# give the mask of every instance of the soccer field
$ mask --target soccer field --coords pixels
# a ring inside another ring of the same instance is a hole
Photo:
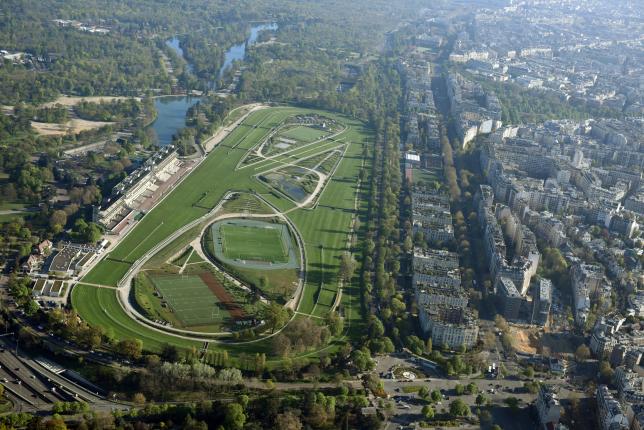
[[[173,310],[177,317],[186,326],[203,325],[208,324],[219,323],[229,313],[220,306],[218,299],[200,277],[195,275],[184,275],[182,276],[151,276],[150,278],[162,297]]]
[[[235,224],[224,224],[220,226],[220,235],[222,239],[222,249],[226,258],[232,259],[261,261],[278,262],[282,263],[287,261],[288,257],[288,250],[282,239],[282,230],[278,227],[275,228],[267,224],[266,227]]]

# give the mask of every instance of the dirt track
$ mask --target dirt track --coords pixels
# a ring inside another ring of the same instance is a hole
[[[225,309],[227,310],[234,319],[242,319],[246,317],[244,310],[237,305],[234,300],[212,273],[206,272],[198,275],[201,279],[216,296]]]

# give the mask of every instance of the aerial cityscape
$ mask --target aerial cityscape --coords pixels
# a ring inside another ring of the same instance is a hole
[[[322,430],[327,429],[640,430],[644,426],[644,3],[635,0],[2,0],[0,8],[0,429]]]

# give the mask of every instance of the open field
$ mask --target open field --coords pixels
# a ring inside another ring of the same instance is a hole
[[[130,301],[138,311],[152,321],[168,324],[173,327],[201,333],[217,333],[235,325],[236,321],[246,319],[246,316],[256,314],[260,306],[250,303],[248,293],[224,279],[222,274],[217,272],[207,263],[201,262],[188,265],[182,275],[165,269],[145,270],[136,276],[134,287],[130,292]]]
[[[134,262],[158,243],[186,224],[206,214],[229,190],[251,190],[265,199],[279,211],[289,211],[287,215],[299,231],[304,243],[307,258],[306,281],[298,313],[323,317],[328,313],[337,294],[340,256],[345,253],[358,185],[358,175],[364,164],[362,157],[363,146],[372,139],[371,131],[358,121],[324,112],[323,115],[335,118],[349,127],[332,141],[328,140],[294,149],[249,166],[237,167],[240,160],[286,118],[295,114],[314,111],[292,108],[272,108],[254,112],[229,134],[187,178],[140,222],[120,244],[84,278],[85,282],[115,286]],[[348,147],[332,178],[327,181],[314,209],[296,208],[294,203],[255,179],[255,175],[288,163],[296,163],[300,159],[330,151],[343,146]],[[116,338],[141,337],[146,349],[156,350],[164,343],[171,343],[185,349],[199,343],[156,331],[132,320],[119,305],[114,290],[80,286],[72,293],[72,303],[82,317],[90,323],[112,328]],[[341,308],[350,334],[359,333],[359,291],[356,285],[346,285],[342,295]],[[224,348],[233,353],[269,350],[271,341],[266,340],[246,345],[211,344],[210,349]],[[365,208],[366,196],[360,194],[358,203],[359,216]],[[326,350],[337,348],[340,344],[331,344]],[[101,311],[109,306],[109,316]]]
[[[256,285],[263,295],[272,300],[276,300],[281,303],[286,302],[293,294],[297,286],[298,276],[298,270],[293,268],[281,269],[248,269],[241,266],[230,267],[226,266],[228,271],[238,278],[242,279],[251,284]],[[268,284],[262,288],[260,278],[264,275],[268,281]]]
[[[299,264],[294,254],[293,261],[275,265],[268,263],[254,261],[252,262],[223,259],[216,256],[221,251],[216,251],[212,239],[212,235],[206,235],[204,239],[205,252],[220,265],[224,268],[226,272],[248,284],[257,287],[264,295],[272,300],[277,300],[282,303],[286,302],[293,294],[297,286],[299,270]],[[267,283],[263,286],[261,278],[265,278]]]
[[[327,116],[309,115],[296,115],[288,119],[285,124],[279,126],[261,146],[261,152],[265,155],[273,155],[294,150],[299,147],[310,144],[317,141],[321,141],[342,130],[343,126],[340,122]],[[262,159],[255,154],[251,154],[242,161],[247,165]]]
[[[270,262],[287,262],[288,252],[287,244],[282,240],[282,232],[280,228],[272,228],[270,224],[266,223],[267,227],[251,226],[229,223],[221,224],[219,232],[222,243],[223,253],[227,259],[254,260]]]

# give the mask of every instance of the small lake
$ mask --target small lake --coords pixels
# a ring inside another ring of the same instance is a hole
[[[243,43],[233,46],[225,53],[223,65],[219,71],[217,79],[221,79],[225,72],[232,67],[233,62],[237,61],[244,60],[247,47],[251,46],[256,43],[259,35],[262,31],[274,31],[278,29],[278,23],[271,23],[269,24],[263,24],[252,26],[249,38]]]
[[[159,97],[154,99],[154,103],[157,113],[157,117],[151,126],[157,137],[159,146],[165,146],[172,143],[173,137],[179,130],[185,127],[187,110],[199,101],[199,97],[177,96],[169,96],[165,97]]]

